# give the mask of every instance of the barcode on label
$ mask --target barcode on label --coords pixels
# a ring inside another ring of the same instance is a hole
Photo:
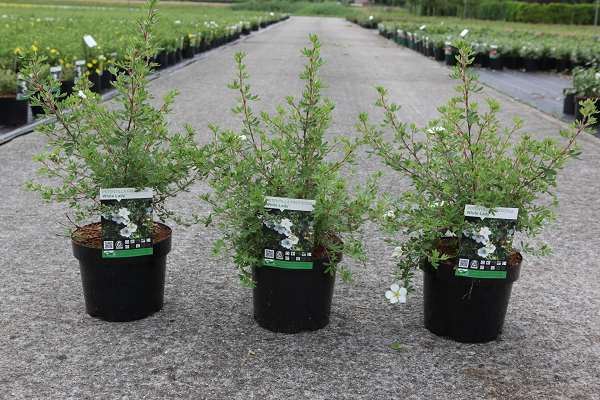
[[[265,249],[264,252],[264,257],[267,258],[273,258],[275,257],[275,253],[274,250],[270,249]]]
[[[105,241],[104,240],[103,245],[104,250],[112,250],[114,249],[113,245],[113,241]]]
[[[461,268],[468,268],[469,266],[469,259],[464,259],[460,258],[459,261],[458,267]]]

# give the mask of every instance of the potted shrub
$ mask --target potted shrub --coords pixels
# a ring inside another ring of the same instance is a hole
[[[581,110],[581,102],[585,100],[589,99],[596,104],[600,95],[600,71],[593,67],[586,68],[582,67],[577,67],[573,69],[572,81],[573,79],[573,87],[575,91],[574,104],[574,110],[575,118],[579,120],[583,117]]]
[[[39,174],[51,181],[27,183],[27,188],[40,193],[44,200],[65,203],[72,211],[71,241],[74,255],[79,261],[87,314],[108,321],[128,321],[143,318],[160,310],[163,305],[166,258],[171,248],[171,229],[162,222],[176,215],[165,206],[167,200],[190,186],[201,174],[196,168],[199,150],[195,143],[191,127],[181,134],[170,133],[165,116],[170,111],[175,93],[169,93],[158,108],[152,106],[153,100],[147,89],[150,67],[148,63],[156,51],[150,40],[150,29],[155,20],[155,0],[150,0],[148,13],[139,23],[142,37],[130,37],[125,57],[110,69],[118,76],[114,86],[119,94],[117,104],[105,105],[100,103],[100,96],[90,91],[90,83],[85,79],[78,79],[73,95],[63,100],[59,93],[60,81],[40,76],[43,59],[33,58],[25,70],[32,100],[56,119],[56,123],[43,126],[39,130],[48,137],[49,149],[34,158],[41,163]],[[116,193],[139,194],[142,189],[151,190],[154,196],[144,203],[121,200],[111,205],[99,201],[99,192],[110,188]],[[117,231],[120,239],[107,245],[105,235],[109,229]],[[118,249],[131,250],[125,253],[115,253]],[[153,213],[161,222],[153,222]]]
[[[394,303],[405,302],[407,294],[414,290],[411,283],[416,268],[422,268],[424,277],[424,306],[425,326],[433,333],[463,342],[483,342],[495,339],[501,331],[513,283],[519,276],[523,253],[547,254],[548,245],[534,246],[525,240],[536,236],[547,222],[554,218],[555,197],[557,173],[570,158],[577,155],[576,138],[593,120],[594,105],[588,100],[583,109],[584,119],[573,126],[571,130],[561,132],[564,141],[548,138],[538,140],[526,134],[516,137],[523,123],[517,120],[514,126],[504,129],[497,119],[499,104],[493,99],[487,99],[488,110],[481,110],[473,100],[472,95],[481,91],[476,75],[467,67],[473,61],[472,50],[461,44],[459,62],[450,77],[459,80],[458,95],[439,108],[440,116],[421,129],[398,120],[399,106],[389,102],[386,90],[380,87],[377,104],[384,112],[383,124],[375,127],[370,124],[366,114],[361,114],[358,126],[375,153],[386,165],[410,179],[414,187],[397,198],[384,198],[386,212],[381,215],[382,224],[388,232],[400,234],[393,253],[398,281],[385,295]],[[464,215],[472,206],[487,211],[474,221]],[[466,252],[475,251],[474,259],[463,265],[461,257]],[[500,223],[500,212],[512,212],[512,219]],[[538,202],[539,196],[549,196],[552,202]],[[393,142],[387,141],[387,129],[392,131]],[[511,238],[515,235],[523,240],[513,244]],[[479,257],[482,263],[471,263]],[[504,264],[495,261],[505,259]]]
[[[29,104],[22,92],[22,88],[19,87],[17,76],[18,75],[11,70],[5,69],[0,69],[0,125],[18,126],[26,124],[29,120]]]
[[[291,333],[322,328],[328,324],[336,272],[347,280],[351,272],[340,264],[343,255],[364,259],[361,242],[356,238],[375,194],[373,181],[364,186],[353,196],[347,192],[347,179],[340,175],[340,170],[352,162],[360,141],[353,141],[343,136],[335,138],[335,144],[325,139],[325,134],[330,125],[334,104],[320,95],[323,85],[317,73],[323,62],[320,56],[320,44],[316,36],[310,35],[312,46],[302,51],[308,61],[300,77],[306,83],[300,99],[286,97],[286,106],[279,106],[274,116],[267,113],[255,114],[250,105],[259,98],[251,92],[243,53],[235,55],[238,72],[230,87],[239,92],[239,104],[232,110],[242,118],[241,130],[237,132],[212,127],[215,137],[211,154],[209,183],[214,192],[201,197],[212,206],[214,220],[222,233],[222,239],[216,242],[215,249],[232,255],[242,283],[253,288],[254,317],[260,326],[273,331]],[[307,206],[304,212],[284,214],[268,205],[272,199]]]

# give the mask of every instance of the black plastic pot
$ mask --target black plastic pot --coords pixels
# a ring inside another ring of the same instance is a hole
[[[113,79],[112,75],[108,70],[104,70],[101,75],[101,91],[104,92],[109,90],[113,88],[112,87],[111,83]]]
[[[88,78],[92,85],[90,89],[90,90],[95,93],[101,93],[102,89],[102,80],[100,75],[98,75],[95,71],[91,73],[90,74]]]
[[[445,57],[444,49],[442,46],[436,47],[438,46],[434,47],[434,57],[436,61],[444,61]]]
[[[74,80],[67,80],[65,81],[61,81],[61,93],[67,95],[65,96],[69,96],[72,94],[74,86]]]
[[[170,66],[176,65],[177,59],[175,51],[171,51],[167,53],[168,61],[167,65]]]
[[[462,277],[455,277],[454,272],[454,263],[444,263],[435,269],[429,265],[423,266],[424,276],[424,322],[427,329],[436,335],[447,337],[460,342],[476,343],[492,341],[498,337],[502,330],[513,283],[518,279],[520,271],[520,264],[509,268],[507,279],[485,279]]]
[[[556,62],[556,69],[558,72],[567,71],[571,69],[571,61],[568,59],[563,59],[558,59]]]
[[[539,60],[537,59],[525,58],[524,61],[524,68],[526,72],[535,72],[539,70]]]
[[[496,58],[489,57],[489,64],[488,62],[489,68],[490,68],[494,70],[502,70],[504,66],[503,57],[501,56],[494,57]]]
[[[575,111],[575,94],[573,93],[567,93],[564,98],[563,105],[563,113],[567,115],[574,115]]]
[[[192,46],[188,45],[189,46],[184,47],[183,51],[183,55],[182,53],[184,59],[189,59],[194,57],[194,49]]]
[[[169,60],[168,59],[168,53],[164,51],[161,51],[157,56],[157,63],[159,64],[159,68],[162,69],[168,67]]]
[[[485,68],[489,66],[489,55],[486,53],[476,53],[475,55],[474,64],[479,66]]]
[[[253,278],[256,284],[253,290],[254,318],[260,326],[273,332],[293,333],[318,330],[328,325],[335,279],[335,276],[325,271],[328,264],[328,259],[321,259],[314,262],[313,270],[296,270],[262,266],[253,268]]]
[[[18,100],[14,97],[7,98],[5,97],[0,97],[0,125],[15,126],[26,125],[29,121],[29,104],[27,100]]]
[[[446,44],[445,51],[445,61],[446,65],[455,66],[457,63],[456,55],[458,54],[457,48],[453,46],[447,45]]]
[[[100,249],[85,246],[72,240],[72,244],[74,256],[79,260],[86,310],[89,315],[106,321],[117,322],[131,321],[141,319],[157,312],[163,307],[166,258],[171,249],[171,229],[163,225],[169,232],[168,237],[153,245],[153,255],[124,258],[102,259]]]

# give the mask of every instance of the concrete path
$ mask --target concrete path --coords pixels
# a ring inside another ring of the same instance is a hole
[[[56,235],[65,221],[63,207],[42,205],[37,197],[21,190],[24,181],[34,176],[35,167],[30,157],[44,148],[45,139],[33,133],[0,147],[0,240],[4,247],[1,258],[0,299],[0,399],[166,398],[235,399],[594,399],[600,392],[600,223],[595,215],[600,207],[600,141],[592,137],[582,138],[582,161],[570,164],[559,178],[560,219],[542,235],[555,247],[555,255],[542,259],[527,256],[520,280],[515,284],[502,339],[485,345],[463,345],[434,336],[423,328],[421,285],[417,275],[417,291],[402,308],[388,306],[382,294],[391,281],[390,250],[374,225],[365,232],[371,264],[357,271],[353,285],[336,284],[331,325],[318,332],[294,335],[275,334],[261,329],[252,320],[251,292],[238,286],[235,270],[228,260],[213,260],[208,249],[217,232],[201,227],[175,227],[175,245],[169,259],[165,310],[139,322],[116,324],[94,320],[84,313],[79,272],[67,239]],[[340,19],[294,18],[235,45],[218,50],[199,62],[152,82],[153,91],[159,95],[174,87],[181,90],[172,119],[174,129],[188,122],[198,129],[200,140],[207,140],[209,121],[235,128],[237,120],[228,112],[237,96],[225,87],[233,73],[232,53],[244,49],[255,90],[263,96],[262,108],[270,110],[288,94],[300,92],[301,53],[309,32],[318,33],[324,43],[323,56],[328,61],[323,71],[328,93],[337,104],[332,134],[355,135],[353,127],[359,110],[373,111],[374,85],[385,85],[402,106],[401,116],[421,124],[436,115],[436,108],[454,94],[445,67]],[[563,123],[487,88],[484,94],[498,96],[507,122],[517,113],[527,119],[527,129],[538,136],[556,136]],[[353,180],[358,183],[381,166],[364,156]],[[388,173],[383,182],[383,190],[399,194],[408,184]],[[175,207],[203,209],[192,195],[175,200]],[[401,351],[389,348],[395,341],[402,345]],[[194,190],[197,194],[207,189],[199,184]]]

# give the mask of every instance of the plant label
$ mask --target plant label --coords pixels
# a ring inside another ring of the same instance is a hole
[[[19,100],[23,100],[27,99],[27,85],[26,81],[21,74],[17,74],[17,84],[16,99]]]
[[[75,66],[76,76],[77,78],[81,78],[83,76],[85,68],[85,64],[86,64],[85,60],[78,60],[76,61],[75,62]]]
[[[518,208],[506,208],[500,207],[493,209],[475,205],[466,205],[464,210],[465,222],[465,227],[462,234],[458,255],[458,264],[454,276],[485,279],[507,279],[508,259],[512,249],[512,241],[516,225],[518,213]]]
[[[309,270],[313,268],[314,233],[314,206],[316,202],[312,200],[272,197],[266,197],[265,209],[267,210],[263,222],[263,232],[266,246],[263,250],[263,266],[287,269],[302,269]]]
[[[84,35],[83,38],[84,42],[88,48],[93,48],[97,47],[97,43],[94,38],[90,35]]]
[[[469,29],[464,29],[462,32],[461,30],[460,37],[464,38],[469,33]]]
[[[133,188],[111,188],[100,190],[102,243],[102,258],[120,258],[153,255],[152,233],[154,224],[152,203],[153,195],[152,189],[137,190]]]
[[[60,79],[62,71],[62,67],[60,66],[55,66],[50,68],[50,73],[53,78],[54,79],[58,81]]]

